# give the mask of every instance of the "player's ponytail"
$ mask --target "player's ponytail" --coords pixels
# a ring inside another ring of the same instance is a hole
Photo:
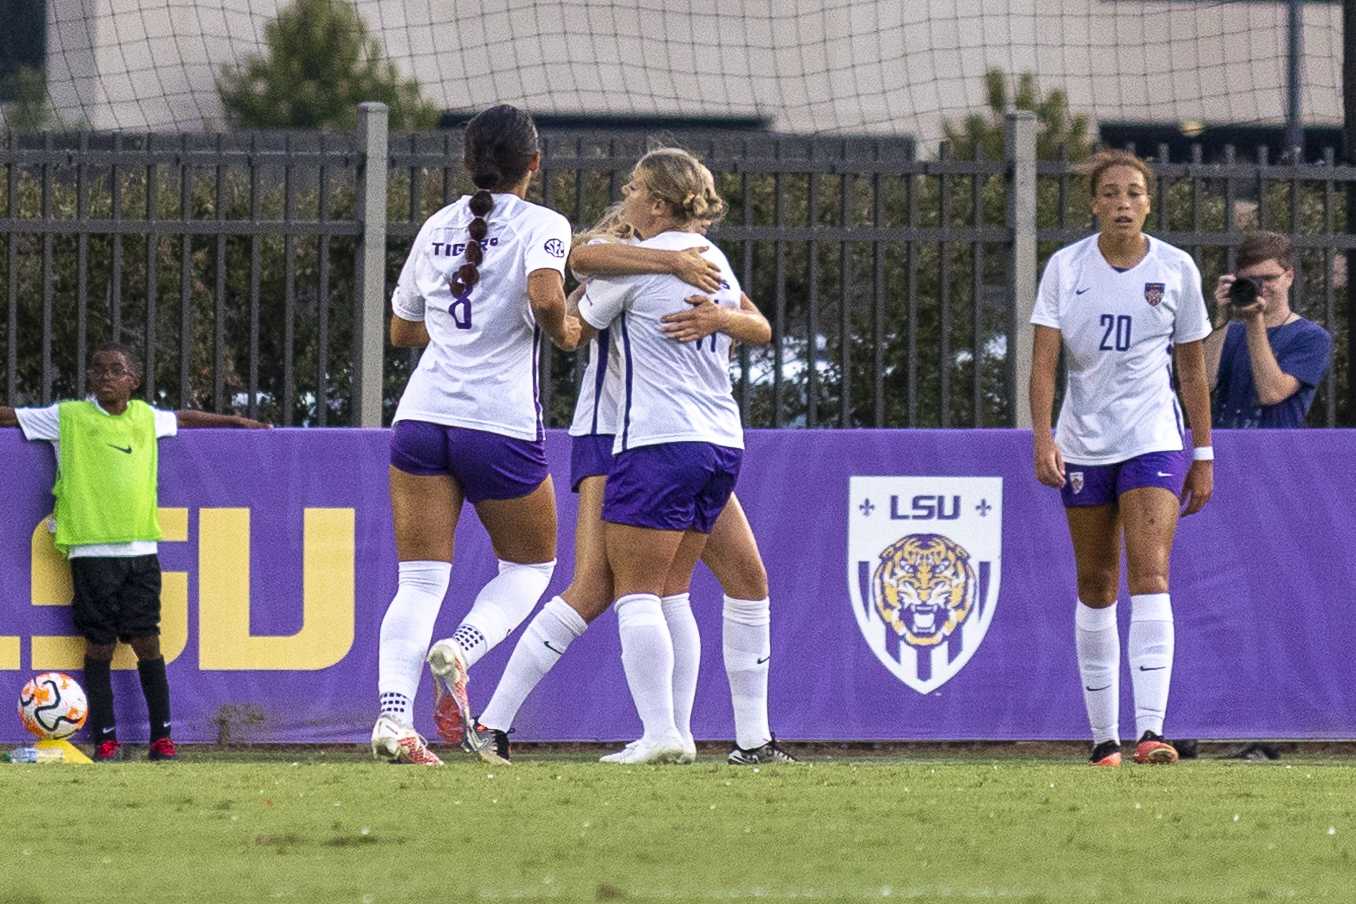
[[[479,279],[478,267],[483,260],[483,244],[488,234],[488,218],[494,207],[493,192],[506,190],[518,184],[529,171],[539,152],[538,132],[530,115],[510,105],[499,105],[479,113],[467,124],[464,141],[464,164],[477,190],[470,199],[469,207],[474,218],[469,226],[464,261],[450,282],[453,296],[461,296],[475,286]]]

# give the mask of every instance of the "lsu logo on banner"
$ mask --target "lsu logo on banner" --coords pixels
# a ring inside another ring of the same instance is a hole
[[[848,581],[853,611],[864,638],[878,659],[902,682],[922,694],[931,693],[960,672],[980,646],[992,620],[998,596],[1002,531],[1002,477],[851,477],[849,495]]]

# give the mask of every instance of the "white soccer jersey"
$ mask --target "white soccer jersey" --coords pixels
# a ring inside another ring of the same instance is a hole
[[[696,291],[674,275],[651,274],[593,279],[580,303],[580,317],[597,329],[609,328],[619,353],[621,391],[614,453],[645,445],[695,441],[743,449],[743,434],[738,407],[731,393],[729,369],[731,340],[725,333],[716,333],[697,342],[676,342],[661,331],[661,317],[690,308],[685,299]],[[703,255],[722,271],[722,287],[713,298],[718,305],[739,309],[741,289],[725,256],[706,237],[686,232],[667,232],[640,243],[641,247],[678,251],[695,246],[708,246]]]
[[[604,327],[588,344],[588,359],[578,394],[572,423],[568,433],[573,436],[598,435],[615,435],[621,386],[620,378],[621,364],[620,346],[611,341],[613,330]],[[589,245],[604,243],[605,239],[593,239]],[[633,240],[616,242],[620,244],[636,244]]]
[[[612,341],[613,328],[603,328],[588,344],[588,360],[579,389],[572,423],[568,433],[573,436],[600,435],[614,435],[617,431],[619,401],[621,396],[621,353],[619,345]]]
[[[1121,272],[1107,263],[1098,246],[1095,235],[1057,251],[1049,261],[1042,278],[1031,323],[1061,330],[1067,374],[1066,388],[1056,430],[1055,442],[1066,461],[1090,465],[1115,463],[1154,451],[1174,451],[1183,449],[1183,419],[1172,384],[1172,346],[1204,339],[1211,331],[1197,267],[1188,253],[1148,236],[1148,254],[1133,267]]]
[[[453,298],[450,282],[463,262],[471,214],[468,195],[429,217],[414,242],[392,298],[393,313],[405,320],[423,321],[431,339],[402,396],[394,421],[417,420],[486,431],[531,441],[540,435],[541,423],[538,397],[537,328],[527,295],[527,277],[533,270],[552,269],[562,274],[571,239],[570,225],[560,214],[507,193],[495,193],[476,286],[461,297]]]

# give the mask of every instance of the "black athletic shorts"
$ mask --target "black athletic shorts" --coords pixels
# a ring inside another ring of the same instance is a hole
[[[78,557],[70,560],[74,587],[73,615],[76,628],[91,643],[102,645],[159,635],[160,617],[161,568],[156,554],[132,557]]]

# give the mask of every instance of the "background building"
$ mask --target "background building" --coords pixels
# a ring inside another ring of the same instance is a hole
[[[940,137],[942,121],[985,105],[983,72],[994,66],[1008,73],[1035,72],[1042,90],[1063,89],[1075,113],[1118,123],[1279,125],[1284,120],[1287,50],[1285,2],[1116,2],[1112,0],[1017,0],[1004,4],[962,0],[860,0],[850,3],[801,0],[686,1],[657,4],[628,0],[554,0],[550,2],[459,0],[358,0],[357,6],[385,52],[438,104],[457,112],[504,100],[560,116],[755,118],[784,133],[911,134],[928,143]],[[281,0],[0,0],[7,26],[0,36],[0,75],[24,64],[45,70],[52,107],[65,124],[124,130],[216,130],[226,127],[214,82],[222,67],[257,51]],[[1304,3],[1302,108],[1305,124],[1333,128],[1341,123],[1341,3]]]

